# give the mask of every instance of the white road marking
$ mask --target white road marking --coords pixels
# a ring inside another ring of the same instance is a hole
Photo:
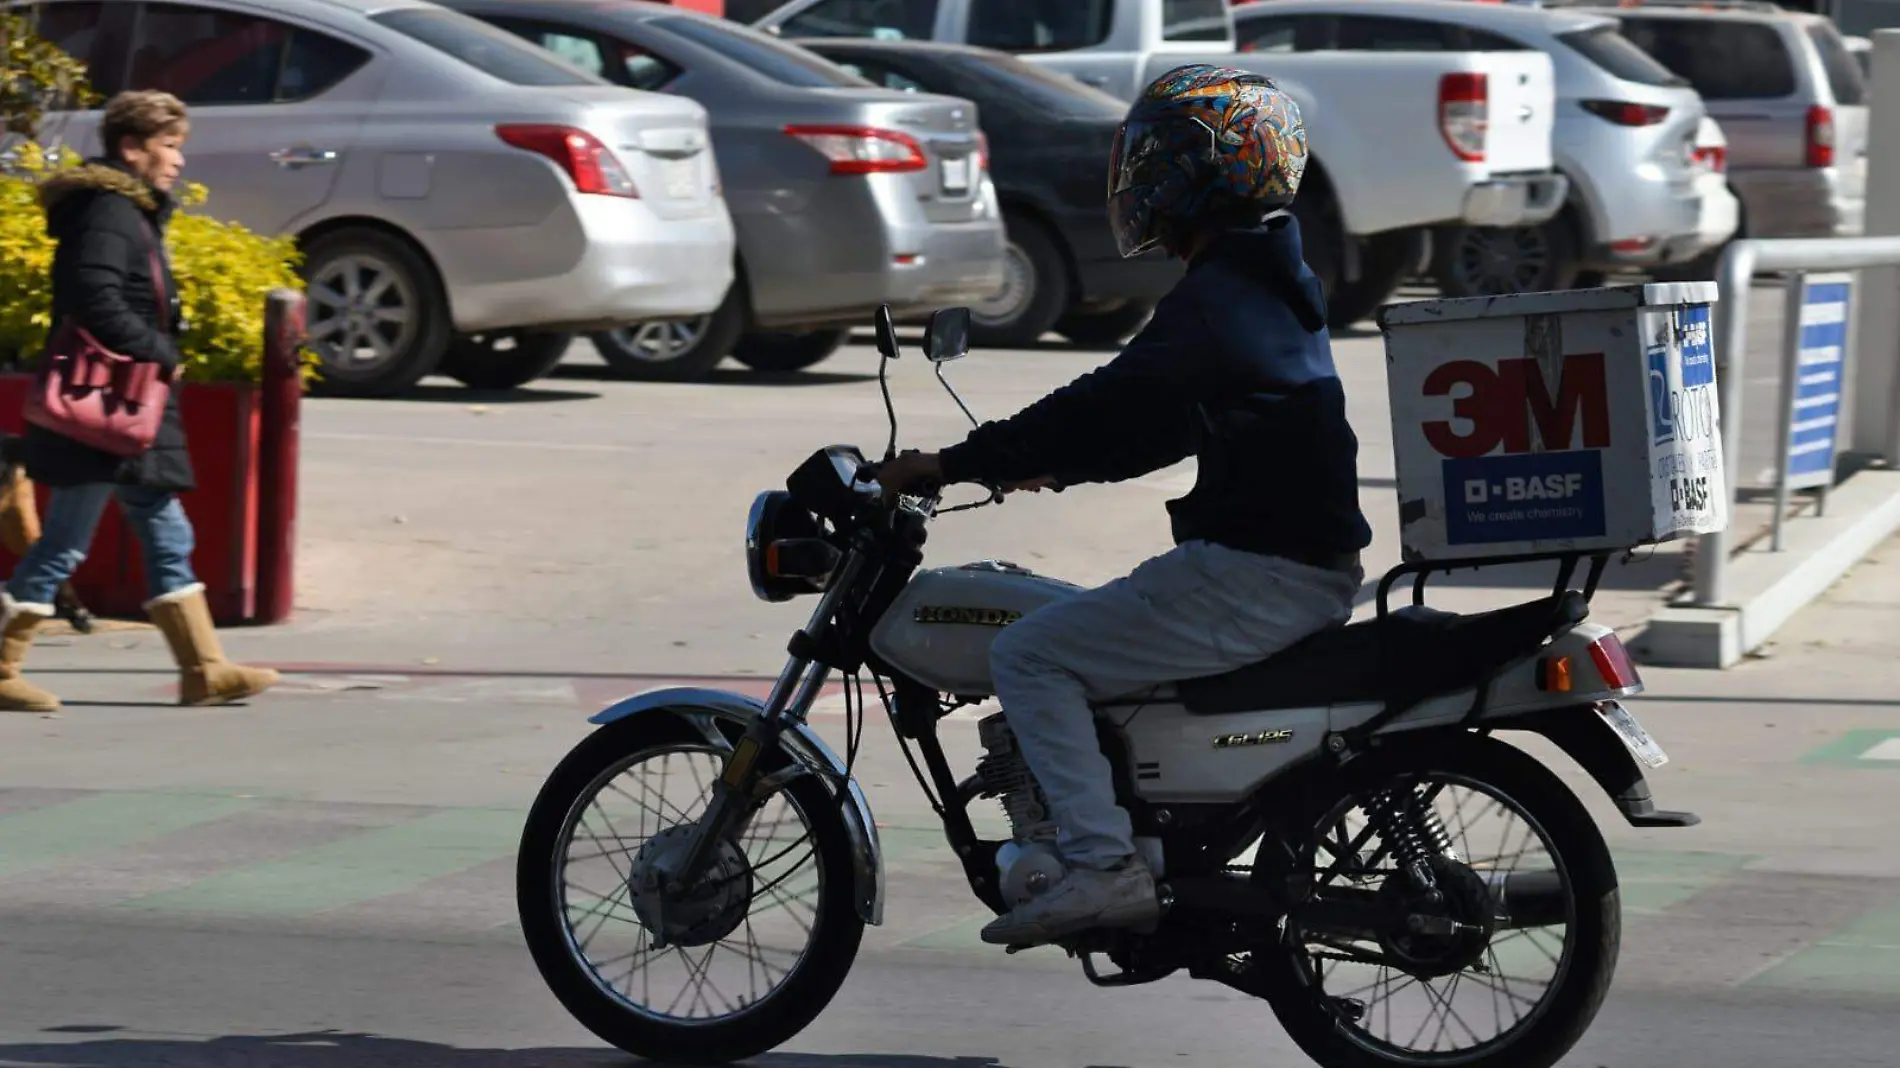
[[[1900,737],[1894,737],[1881,741],[1862,753],[1860,759],[1869,760],[1892,761],[1900,761]]]

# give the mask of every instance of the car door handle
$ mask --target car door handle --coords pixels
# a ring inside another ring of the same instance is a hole
[[[306,145],[278,149],[269,153],[269,158],[280,167],[289,168],[332,163],[338,159],[338,153],[333,150],[320,150]]]

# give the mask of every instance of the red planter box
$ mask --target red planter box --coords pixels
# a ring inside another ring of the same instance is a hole
[[[255,386],[219,383],[187,383],[180,392],[180,408],[198,487],[180,498],[196,532],[193,565],[204,585],[215,621],[225,626],[255,621],[257,610],[260,416],[259,391]],[[72,580],[87,608],[102,616],[141,617],[148,594],[138,542],[116,505],[109,506],[87,559]],[[16,373],[0,375],[0,428],[11,434],[23,434],[22,407],[30,376]],[[9,575],[18,560],[0,548],[0,567]],[[35,487],[42,517],[51,491]]]

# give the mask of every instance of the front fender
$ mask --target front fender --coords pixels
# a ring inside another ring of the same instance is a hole
[[[837,781],[846,783],[847,797],[841,808],[854,855],[856,907],[861,918],[869,925],[881,925],[885,892],[882,850],[868,800],[856,781],[846,778],[844,761],[807,724],[790,724],[781,735],[780,745],[791,758],[835,791]],[[693,727],[713,746],[729,751],[740,733],[764,712],[763,702],[741,694],[704,688],[676,687],[650,691],[621,700],[590,717],[589,722],[601,726],[639,715],[668,715]],[[730,733],[721,729],[722,723],[737,728]]]

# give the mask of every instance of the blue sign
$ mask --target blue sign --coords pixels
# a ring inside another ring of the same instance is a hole
[[[1592,450],[1484,456],[1443,461],[1443,471],[1448,545],[1487,544],[1540,540],[1581,539],[1605,535],[1606,511],[1600,452]]]
[[[1712,384],[1715,379],[1715,372],[1710,307],[1704,304],[1684,307],[1677,312],[1675,318],[1682,357],[1681,384],[1685,390]]]
[[[1825,277],[1808,279],[1801,297],[1801,321],[1794,381],[1783,388],[1792,388],[1789,445],[1789,485],[1797,488],[1832,483],[1844,393],[1843,375],[1847,350],[1850,282]]]

